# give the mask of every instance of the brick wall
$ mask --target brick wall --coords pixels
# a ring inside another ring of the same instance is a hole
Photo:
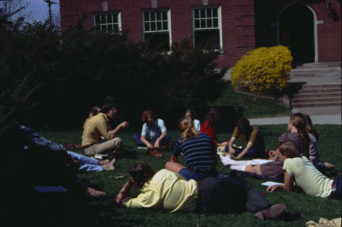
[[[221,6],[222,16],[223,44],[223,50],[216,62],[221,66],[232,66],[244,54],[248,51],[255,48],[254,27],[254,11],[253,0],[208,0],[208,5],[217,5]],[[91,16],[92,12],[102,12],[102,2],[108,2],[108,11],[117,10],[121,11],[122,26],[122,30],[128,31],[128,38],[134,41],[138,42],[142,40],[142,32],[141,9],[152,9],[152,0],[60,0],[61,18],[62,31],[64,31],[69,27],[75,25],[82,15],[87,15],[84,25],[88,29],[92,29],[92,23]],[[185,38],[191,38],[192,34],[191,11],[191,7],[198,6],[202,6],[205,1],[201,0],[189,0],[185,1],[169,0],[158,0],[157,3],[158,8],[166,8],[171,10],[171,29],[173,42],[178,42]]]
[[[216,62],[221,66],[233,66],[238,59],[248,51],[253,49],[257,46],[270,46],[277,45],[277,31],[275,25],[282,9],[287,5],[293,3],[293,0],[283,0],[279,1],[269,0],[190,0],[183,1],[179,0],[72,0],[60,0],[61,19],[62,31],[64,31],[70,26],[74,26],[83,15],[87,15],[84,24],[87,29],[92,29],[92,20],[91,16],[93,12],[99,12],[103,11],[102,2],[108,2],[108,11],[117,10],[121,12],[122,24],[122,29],[128,32],[128,38],[139,43],[142,39],[141,9],[152,9],[152,2],[156,2],[158,8],[166,8],[171,10],[171,29],[173,42],[178,42],[185,38],[191,38],[192,34],[191,15],[191,7],[197,6],[201,6],[206,2],[210,5],[221,5],[222,17],[223,43],[223,50]],[[336,0],[332,0],[333,17],[328,17],[326,1],[304,1],[315,13],[318,21],[323,21],[323,23],[317,25],[318,53],[318,62],[341,61],[341,4]],[[255,4],[262,3],[266,8],[259,11],[255,11]],[[257,12],[256,21],[260,21],[259,25],[255,23],[255,12]],[[255,33],[260,34],[256,37]]]

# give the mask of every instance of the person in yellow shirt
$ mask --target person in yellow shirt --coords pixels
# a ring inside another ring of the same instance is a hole
[[[198,181],[192,179],[188,181],[184,179],[181,175],[166,169],[162,169],[155,173],[150,165],[144,162],[136,162],[131,168],[129,172],[131,177],[116,196],[115,201],[118,205],[122,205],[128,208],[143,208],[160,210],[170,212],[198,212],[203,214],[216,213],[223,213],[245,211],[252,212],[257,219],[274,219],[286,214],[290,214],[286,209],[286,205],[283,203],[273,205],[269,202],[245,180],[234,177],[208,177]],[[141,188],[141,192],[135,199],[128,196],[130,190],[133,186]]]
[[[117,112],[116,108],[113,104],[109,103],[105,103],[101,109],[101,113],[98,114],[89,119],[85,125],[84,124],[84,129],[82,137],[82,146],[84,150],[87,155],[99,154],[112,152],[113,150],[121,148],[122,144],[121,138],[117,137],[118,132],[123,128],[128,127],[129,123],[125,121],[119,124],[115,129],[111,130],[108,123],[109,119],[113,119]],[[105,140],[103,142],[102,136]]]

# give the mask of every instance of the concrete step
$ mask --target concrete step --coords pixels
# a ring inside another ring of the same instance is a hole
[[[320,77],[337,76],[335,77],[341,76],[341,68],[339,67],[330,67],[328,68],[312,68],[306,69],[308,68],[298,69],[292,69],[290,73],[290,77],[313,77]]]
[[[306,99],[317,98],[318,95],[321,98],[337,98],[341,99],[341,92],[337,93],[339,92],[334,92],[318,93],[320,94],[315,93],[311,93],[307,92],[309,93],[302,93],[296,94],[294,99],[298,100],[299,99]]]
[[[341,106],[341,102],[328,102],[324,103],[318,102],[316,103],[298,103],[292,104],[292,108],[309,107],[317,107],[332,106],[336,106],[340,108]]]
[[[338,103],[342,103],[341,100],[341,96],[331,97],[320,97],[315,96],[317,97],[304,98],[300,98],[296,97],[293,99],[292,100],[292,104],[296,104],[298,103],[302,104],[307,103],[327,103],[331,102]]]
[[[323,88],[309,89],[301,88],[303,89],[299,90],[298,94],[317,94],[315,95],[324,94],[331,94],[329,93],[335,94],[339,94],[341,93],[341,89],[339,88]]]

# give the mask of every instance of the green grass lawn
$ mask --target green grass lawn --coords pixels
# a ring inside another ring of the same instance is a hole
[[[331,219],[341,216],[342,211],[341,206],[341,200],[324,199],[309,196],[302,193],[279,191],[272,193],[266,193],[264,186],[261,186],[262,180],[249,178],[247,179],[262,193],[264,193],[268,200],[273,203],[285,202],[289,210],[295,210],[301,212],[302,218],[298,220],[290,222],[276,221],[260,221],[254,218],[252,214],[247,212],[237,214],[211,215],[206,216],[193,213],[180,213],[170,214],[157,211],[152,211],[137,209],[128,209],[115,206],[114,198],[123,185],[129,178],[128,171],[131,165],[137,161],[144,161],[149,162],[156,171],[164,167],[165,162],[169,160],[171,154],[168,152],[164,158],[158,158],[147,156],[145,151],[137,149],[132,139],[133,132],[126,131],[119,134],[123,140],[126,149],[135,153],[135,157],[130,156],[118,158],[115,172],[80,172],[79,176],[89,182],[90,185],[98,189],[106,192],[106,196],[101,198],[93,198],[86,201],[86,205],[93,211],[88,216],[90,226],[240,226],[305,226],[305,223],[310,220],[318,221],[320,217]],[[341,171],[341,127],[332,125],[319,125],[314,127],[318,132],[320,136],[318,144],[321,158],[322,161],[328,161],[337,165],[337,171]],[[65,132],[67,131],[43,131],[39,133],[53,141],[61,143],[80,143],[81,131]],[[281,125],[273,126],[269,125],[267,126],[260,126],[265,138],[267,149],[271,149],[276,147],[278,136],[286,131],[286,125]],[[219,162],[218,169],[220,173],[228,173],[231,171]],[[219,140],[229,140],[230,133],[218,134]],[[176,139],[178,135],[177,131],[169,132],[172,139]],[[132,196],[137,195],[139,190],[135,189],[131,193]],[[115,178],[119,176],[125,176],[121,179]],[[82,153],[81,149],[75,151]]]
[[[238,106],[243,106],[244,110],[244,116],[249,118],[252,117],[263,117],[268,116],[287,115],[291,115],[291,109],[285,106],[279,99],[268,97],[259,97],[252,94],[244,93],[237,93],[229,83],[224,91],[223,95],[214,102],[213,105],[223,106],[227,105]]]

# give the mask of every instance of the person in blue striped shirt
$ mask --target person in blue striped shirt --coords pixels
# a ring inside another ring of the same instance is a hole
[[[186,180],[192,179],[199,180],[204,178],[208,176],[217,177],[216,162],[216,148],[211,138],[206,134],[202,132],[199,132],[194,128],[192,120],[188,118],[182,118],[179,123],[179,128],[181,132],[180,136],[174,144],[171,159],[172,160],[166,163],[165,168],[169,170],[177,173],[183,176]],[[181,153],[183,153],[183,161],[186,167],[181,164],[177,162],[178,158]]]

